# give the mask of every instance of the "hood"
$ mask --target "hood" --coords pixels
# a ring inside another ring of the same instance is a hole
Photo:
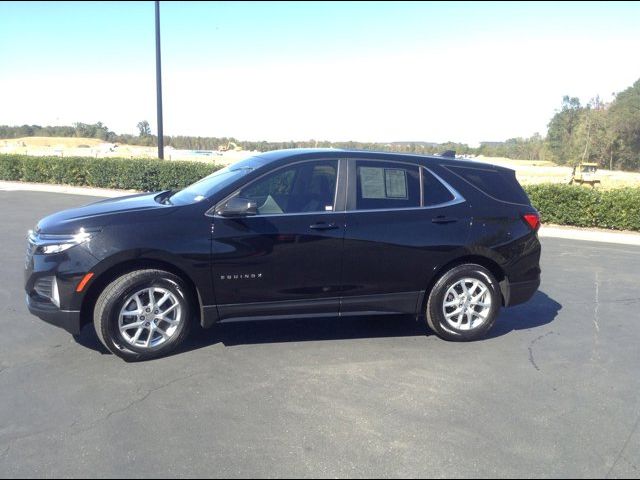
[[[80,207],[61,211],[48,216],[38,222],[36,229],[38,233],[61,234],[72,233],[81,228],[94,229],[123,222],[125,215],[130,222],[131,215],[137,216],[136,221],[143,222],[152,218],[173,212],[176,207],[159,203],[154,199],[160,194],[156,192],[139,194],[103,200]]]

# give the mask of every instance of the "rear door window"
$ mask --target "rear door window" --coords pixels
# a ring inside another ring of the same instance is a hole
[[[420,190],[419,167],[401,163],[376,161],[356,160],[356,210],[363,210],[409,208],[421,206]]]

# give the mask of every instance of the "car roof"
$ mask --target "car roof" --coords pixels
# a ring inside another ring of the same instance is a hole
[[[373,151],[369,150],[344,149],[329,148],[294,148],[269,151],[254,156],[262,160],[263,164],[267,164],[275,162],[280,163],[306,158],[316,158],[320,157],[329,158],[342,158],[347,155],[351,157],[362,158],[398,160],[412,161],[417,163],[421,160],[425,164],[433,163],[445,166],[458,166],[474,168],[488,168],[493,170],[510,171],[514,170],[505,167],[474,160],[462,159],[433,155],[422,155],[407,153]]]

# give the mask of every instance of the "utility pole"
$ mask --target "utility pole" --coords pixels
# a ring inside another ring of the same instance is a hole
[[[156,50],[156,74],[157,96],[157,107],[158,149],[158,158],[164,159],[163,117],[162,108],[162,95],[161,72],[161,60],[160,37],[160,23],[159,0],[155,0],[155,28]]]

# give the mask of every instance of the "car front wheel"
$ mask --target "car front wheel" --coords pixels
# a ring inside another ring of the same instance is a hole
[[[446,340],[459,341],[470,341],[483,337],[494,324],[501,305],[501,295],[499,286],[493,275],[485,268],[476,264],[464,264],[455,267],[444,274],[435,284],[429,295],[426,310],[426,316],[429,327],[440,337]]]
[[[128,361],[144,360],[165,355],[177,347],[186,337],[189,330],[191,315],[190,297],[184,283],[177,275],[161,270],[149,269],[135,271],[123,275],[107,285],[97,300],[94,310],[94,326],[99,339],[114,354]]]

